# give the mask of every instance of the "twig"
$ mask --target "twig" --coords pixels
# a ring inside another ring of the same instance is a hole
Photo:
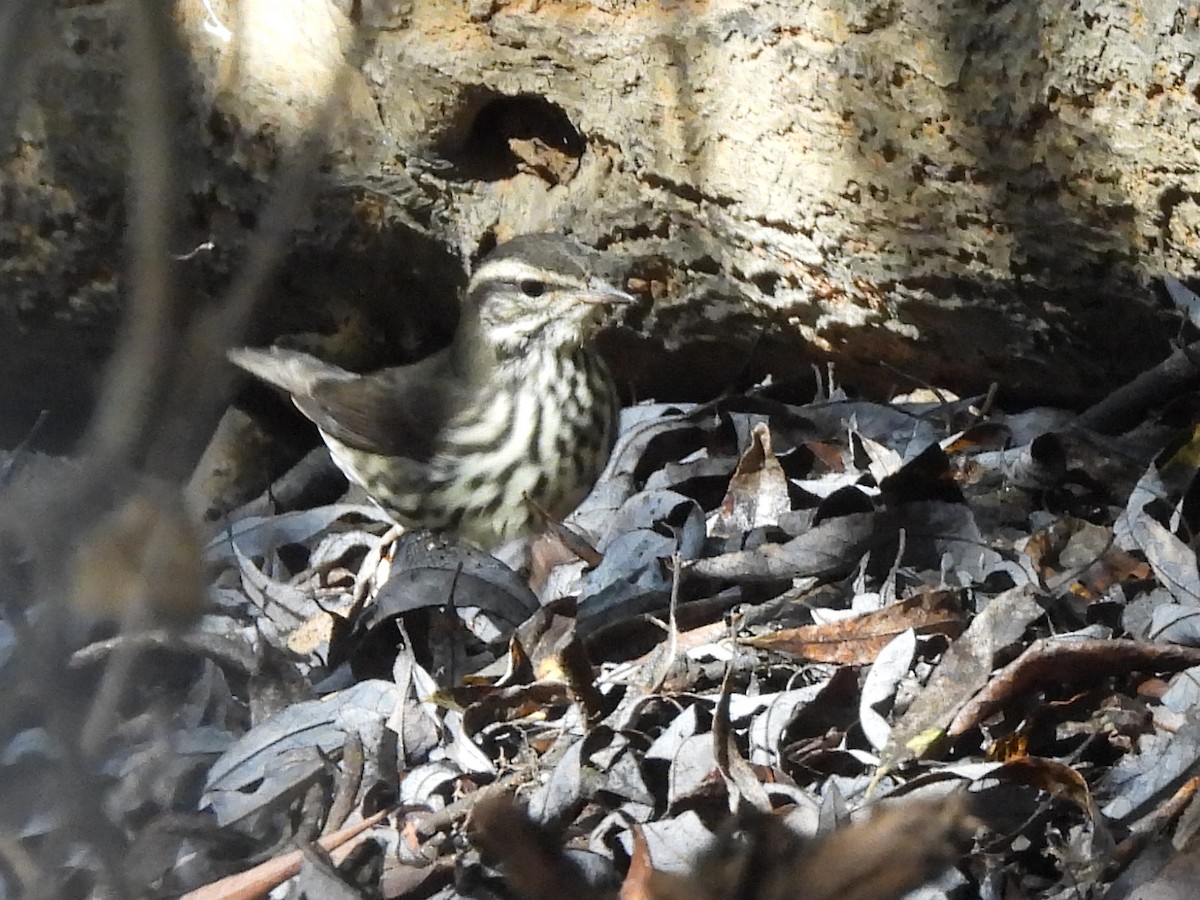
[[[1184,391],[1200,386],[1200,340],[1179,349],[1156,366],[1140,375],[1082,413],[1072,424],[1102,434],[1119,434],[1140,423],[1148,409],[1160,406],[1168,399]]]
[[[438,832],[451,826],[468,815],[477,804],[488,798],[502,795],[529,776],[514,772],[500,778],[496,781],[467,795],[420,820],[415,829],[417,834],[422,837],[429,837]]]
[[[133,2],[126,9],[126,40],[129,66],[125,76],[130,161],[127,192],[129,207],[127,283],[127,307],[85,442],[86,456],[93,457],[102,472],[114,464],[136,467],[146,446],[167,382],[165,377],[178,345],[180,302],[170,271],[170,244],[176,185],[175,160],[171,145],[169,76],[172,21],[169,6]]]
[[[302,850],[295,850],[246,871],[212,883],[183,895],[182,900],[238,900],[261,897],[284,881],[299,873],[304,856]],[[384,810],[353,825],[319,839],[315,843],[327,850],[335,849],[358,837],[375,825],[383,821],[393,810]]]

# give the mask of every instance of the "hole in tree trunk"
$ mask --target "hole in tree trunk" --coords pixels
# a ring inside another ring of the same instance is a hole
[[[452,126],[443,138],[441,152],[454,164],[461,178],[494,181],[512,177],[521,171],[533,171],[555,183],[567,180],[573,175],[585,148],[584,140],[561,108],[536,95],[505,96],[489,91],[468,96],[459,112],[458,127]]]

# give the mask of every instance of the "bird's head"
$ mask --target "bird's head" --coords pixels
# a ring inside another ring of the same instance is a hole
[[[522,235],[499,246],[481,261],[468,284],[466,302],[477,317],[482,339],[493,346],[500,356],[516,355],[537,347],[565,349],[583,344],[598,327],[607,308],[636,301],[634,297],[592,275],[588,251],[568,238],[552,234]]]

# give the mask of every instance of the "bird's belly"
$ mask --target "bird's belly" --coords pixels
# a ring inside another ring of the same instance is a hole
[[[558,519],[570,513],[592,488],[606,461],[613,441],[617,412],[614,390],[606,380],[599,391],[594,381],[587,390],[566,380],[543,390],[514,391],[508,415],[489,418],[487,412],[447,427],[433,456],[426,462],[365,452],[323,435],[337,466],[401,525],[451,531],[486,549],[534,531],[541,525],[541,510]]]
[[[517,405],[513,430],[496,449],[472,453],[458,452],[447,454],[441,490],[448,506],[461,508],[461,516],[445,525],[483,546],[492,546],[538,529],[543,523],[542,512],[559,519],[572,512],[590,491],[606,462],[615,425],[615,410],[593,415],[561,405],[544,404],[537,411]]]

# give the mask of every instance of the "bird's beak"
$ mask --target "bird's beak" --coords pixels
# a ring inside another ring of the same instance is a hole
[[[587,290],[582,294],[581,299],[590,304],[609,305],[626,305],[636,303],[638,299],[630,294],[617,288],[598,278],[592,278],[589,282]]]

